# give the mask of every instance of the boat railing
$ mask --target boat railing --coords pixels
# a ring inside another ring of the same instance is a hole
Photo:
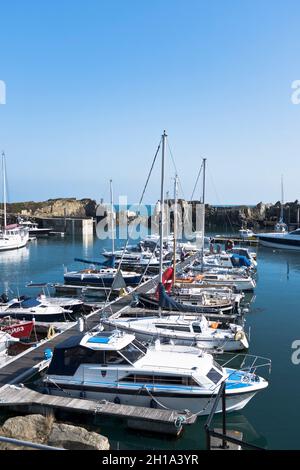
[[[243,359],[239,367],[234,367],[234,369],[245,372],[247,372],[250,374],[254,374],[257,369],[265,368],[269,369],[269,375],[271,372],[271,367],[272,363],[271,359],[262,356],[247,354],[240,353],[236,354],[225,362],[221,364],[223,368],[228,367],[235,361]]]

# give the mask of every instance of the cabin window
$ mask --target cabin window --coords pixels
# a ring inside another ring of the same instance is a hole
[[[211,368],[207,375],[208,378],[215,384],[217,384],[220,380],[222,378],[222,374],[219,373],[216,369],[212,368]]]
[[[128,362],[133,363],[137,361],[139,359],[144,355],[144,350],[142,350],[142,346],[134,341],[128,345],[120,351],[120,355],[125,357]]]
[[[193,378],[189,376],[163,375],[145,375],[131,374],[121,379],[122,382],[139,383],[159,384],[168,385],[173,385],[194,386],[200,386]]]
[[[51,362],[49,368],[48,373],[56,375],[73,375],[81,364],[98,364],[100,365],[105,364],[105,356],[104,351],[97,351],[79,346],[70,348],[54,350],[54,354]]]
[[[126,362],[122,356],[120,355],[118,351],[105,351],[105,363],[108,364],[126,364]]]
[[[190,332],[190,327],[188,326],[181,326],[165,324],[157,324],[156,327],[162,329],[166,329],[174,331],[189,332]]]
[[[213,360],[213,366],[222,373],[223,373],[223,369],[222,368],[217,362]]]
[[[202,333],[200,325],[193,325],[193,331],[196,333]]]

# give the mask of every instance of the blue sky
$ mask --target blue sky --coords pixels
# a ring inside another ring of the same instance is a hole
[[[0,148],[6,151],[10,201],[39,200],[62,196],[109,198],[109,179],[113,177],[115,196],[127,194],[130,203],[138,200],[162,131],[166,128],[185,196],[190,197],[203,155],[208,159],[207,202],[219,204],[268,202],[280,199],[280,175],[284,175],[285,197],[288,201],[300,198],[299,184],[300,162],[299,154],[300,106],[291,103],[291,83],[300,77],[300,3],[296,0],[221,0],[215,1],[193,0],[53,0],[15,0],[0,3],[0,79],[5,81],[7,89],[7,104],[0,106]],[[157,167],[146,195],[146,202],[155,202],[159,196],[159,171]],[[167,164],[166,189],[172,190],[173,169],[170,160]]]

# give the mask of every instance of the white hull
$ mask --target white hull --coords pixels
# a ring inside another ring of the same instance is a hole
[[[199,413],[199,417],[209,415],[214,402],[208,395],[202,397],[198,395],[195,397],[170,397],[157,396],[150,388],[148,395],[140,395],[137,391],[132,394],[109,392],[93,391],[84,391],[65,389],[62,384],[59,384],[63,391],[55,388],[53,392],[54,395],[66,396],[66,394],[75,398],[81,398],[95,400],[107,400],[111,402],[117,402],[121,404],[135,406],[164,408],[181,411],[188,410],[193,413]],[[248,393],[227,395],[226,402],[226,411],[235,411],[243,409],[256,393],[256,390]],[[220,400],[217,409],[218,413],[222,411],[222,404]]]
[[[135,335],[138,340],[143,341],[150,342],[154,339],[159,339],[162,341],[166,341],[171,342],[176,345],[189,346],[195,346],[200,349],[210,350],[217,349],[221,349],[226,352],[244,350],[248,348],[249,346],[247,339],[241,340],[236,340],[229,338],[217,338],[203,337],[203,339],[199,339],[199,334],[191,335],[186,335],[178,333],[177,335],[173,333],[161,332],[157,329],[154,331],[149,329],[149,331],[142,331],[133,327],[125,327],[119,323],[115,323],[115,327],[122,331]]]
[[[16,233],[11,234],[9,233],[5,233],[1,234],[0,239],[0,252],[5,251],[17,249],[24,247],[25,247],[28,242],[29,238],[29,236],[28,232],[23,230],[21,232],[23,233],[18,233],[20,231],[16,230],[13,232],[18,232]]]

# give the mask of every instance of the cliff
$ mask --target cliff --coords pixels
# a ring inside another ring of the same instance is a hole
[[[95,200],[87,198],[79,200],[75,198],[59,198],[57,199],[51,199],[41,202],[35,202],[31,201],[8,204],[7,209],[9,214],[27,217],[95,217],[97,204]]]

